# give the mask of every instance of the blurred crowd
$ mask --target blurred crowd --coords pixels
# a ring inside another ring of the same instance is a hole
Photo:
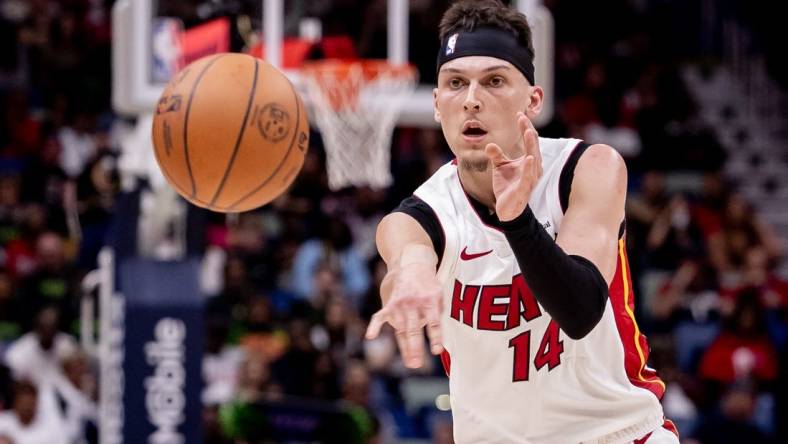
[[[679,75],[681,67],[698,59],[703,49],[691,26],[666,32],[665,17],[676,17],[691,2],[612,0],[603,8],[594,2],[546,1],[556,21],[556,117],[540,131],[543,136],[580,138],[616,146],[629,163],[630,187],[627,208],[627,243],[638,296],[638,319],[651,344],[651,363],[669,385],[663,402],[667,416],[678,424],[684,443],[785,442],[788,327],[788,281],[774,272],[784,255],[781,241],[722,173],[726,153],[700,116]],[[438,359],[416,371],[404,368],[390,330],[372,342],[362,339],[368,319],[380,306],[378,288],[386,270],[374,247],[375,228],[380,219],[451,156],[439,129],[399,128],[393,137],[392,156],[393,186],[382,191],[363,188],[328,191],[324,155],[317,132],[295,185],[272,205],[232,218],[208,213],[204,253],[205,327],[203,418],[205,443],[224,444],[259,441],[242,436],[237,417],[243,406],[278,399],[316,399],[351,406],[365,442],[391,442],[399,438],[431,439],[439,443],[452,443],[450,415],[428,402],[413,408],[409,381],[444,378]],[[97,361],[78,345],[80,281],[96,264],[96,255],[106,238],[118,189],[118,134],[130,122],[113,114],[110,104],[110,0],[0,0],[0,363],[0,444],[96,442]],[[288,1],[301,14],[322,17],[324,34],[349,33],[363,58],[385,54],[385,1]],[[433,82],[437,24],[449,1],[411,1],[411,54],[424,82]],[[188,25],[224,11],[211,1],[160,2],[174,9]],[[677,187],[671,179],[678,169],[698,186]],[[259,2],[235,2],[234,13],[259,10]]]

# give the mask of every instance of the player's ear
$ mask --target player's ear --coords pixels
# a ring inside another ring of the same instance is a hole
[[[440,118],[441,118],[437,103],[437,95],[438,89],[434,87],[433,91],[433,95],[434,103],[433,102],[434,108],[434,119],[437,123],[441,122]]]
[[[538,85],[530,88],[529,103],[526,109],[526,114],[528,118],[532,120],[536,118],[540,113],[542,109],[544,97],[544,92],[542,88]]]

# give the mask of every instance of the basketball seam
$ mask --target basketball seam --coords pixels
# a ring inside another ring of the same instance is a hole
[[[162,171],[165,176],[169,180],[171,185],[175,188],[178,193],[182,195],[187,193],[180,186],[175,183],[171,175],[162,167]],[[209,203],[195,197],[190,199],[192,199],[193,203],[196,203],[205,205],[209,205]],[[221,209],[219,206],[214,208]],[[202,205],[196,205],[202,207]]]
[[[202,78],[212,64],[224,56],[223,54],[216,57],[208,63],[198,75],[191,89],[184,117],[183,132],[183,139],[184,153],[188,172],[192,188],[190,198],[195,199],[196,197],[196,183],[193,174],[189,155],[188,144],[188,126],[190,110],[193,99],[197,88]]]
[[[242,202],[256,193],[273,179],[282,167],[289,156],[298,135],[300,126],[300,119],[301,103],[292,83],[290,83],[292,93],[296,103],[296,116],[293,136],[287,151],[271,174],[261,184],[232,204],[225,208],[230,211]]]
[[[221,181],[209,205],[213,206],[219,197],[226,183],[240,147],[241,142],[243,138],[248,121],[252,104],[254,100],[259,68],[259,64],[257,60],[253,58],[254,68],[253,82],[249,94],[247,106],[241,127],[229,162]]]
[[[173,176],[169,172],[165,162],[163,162],[159,154],[158,149],[154,142],[154,154],[161,171],[172,187],[176,189],[179,194],[184,195],[188,194],[184,188],[176,182]],[[202,204],[208,205],[208,202],[203,201],[195,197],[190,199]]]

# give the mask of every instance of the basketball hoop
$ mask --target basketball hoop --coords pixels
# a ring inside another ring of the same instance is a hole
[[[394,65],[382,60],[363,60],[357,61],[326,60],[306,63],[302,71],[308,93],[313,105],[315,121],[321,131],[326,151],[329,186],[333,191],[348,186],[359,186],[368,185],[373,188],[389,187],[392,181],[390,170],[390,144],[392,133],[402,106],[410,97],[416,85],[417,71],[411,64]]]

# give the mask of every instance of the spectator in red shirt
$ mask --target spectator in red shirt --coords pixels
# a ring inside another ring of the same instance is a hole
[[[749,248],[744,256],[744,262],[735,287],[724,289],[721,293],[723,300],[723,308],[728,312],[732,311],[737,296],[747,289],[751,289],[758,294],[758,298],[762,306],[767,309],[780,309],[788,306],[788,282],[775,273],[767,249],[759,245]]]
[[[728,318],[722,332],[707,350],[701,360],[700,375],[703,379],[726,384],[739,380],[753,380],[766,383],[776,380],[778,369],[776,351],[766,332],[764,313],[758,299],[758,293],[748,288],[737,297],[736,306],[732,316]]]
[[[737,267],[743,265],[746,253],[750,248],[761,245],[765,248],[770,260],[779,258],[782,253],[782,242],[776,235],[771,227],[759,219],[751,205],[740,194],[732,194],[728,200],[722,218],[721,231],[708,239],[710,259],[721,273],[735,273]]]

